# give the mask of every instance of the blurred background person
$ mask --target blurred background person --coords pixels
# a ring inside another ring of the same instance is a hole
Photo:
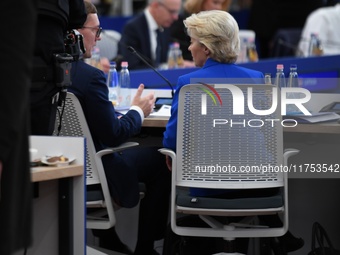
[[[172,40],[177,42],[180,44],[180,48],[182,52],[183,58],[185,62],[184,66],[195,66],[193,61],[192,56],[188,48],[190,45],[190,37],[187,35],[183,21],[193,13],[199,13],[200,11],[213,10],[219,10],[228,11],[231,4],[233,0],[186,0],[181,11],[177,20],[170,26]]]
[[[0,70],[2,89],[0,96],[0,117],[1,121],[0,130],[0,254],[5,255],[9,255],[19,250],[28,248],[32,242],[32,190],[31,175],[29,163],[29,91],[33,57],[34,37],[36,22],[36,8],[35,1],[20,0],[16,1],[10,0],[3,0],[1,4],[4,10],[0,18],[1,23],[4,24],[2,30],[5,37],[0,42],[2,53],[2,62]]]
[[[320,50],[322,55],[333,55],[340,54],[340,31],[339,27],[340,21],[340,3],[333,6],[323,7],[316,10],[311,13],[307,18],[302,32],[300,41],[298,47],[298,53],[306,57],[314,54],[310,50],[311,38],[311,34],[315,34],[320,42],[321,46]]]
[[[179,0],[149,0],[147,8],[143,12],[138,14],[126,23],[123,29],[121,38],[119,45],[118,54],[122,56],[123,60],[129,62],[129,69],[139,69],[148,68],[148,66],[141,60],[128,50],[127,46],[132,46],[137,52],[144,56],[149,63],[155,67],[157,67],[162,63],[167,62],[167,57],[169,45],[171,41],[169,28],[174,21],[178,19],[178,15],[180,11],[182,2]]]
[[[324,6],[326,1],[322,0],[253,0],[250,9],[248,25],[248,29],[253,30],[256,35],[256,41],[259,58],[262,59],[271,57],[272,51],[272,41],[277,31],[283,28],[302,28],[308,15],[317,8]]]

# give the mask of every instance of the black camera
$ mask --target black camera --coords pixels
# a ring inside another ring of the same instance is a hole
[[[86,51],[83,40],[83,35],[81,34],[76,30],[69,30],[71,31],[67,31],[67,33],[64,39],[65,48],[65,52],[69,54],[73,57],[74,61],[76,61],[80,58],[82,57],[82,56]]]

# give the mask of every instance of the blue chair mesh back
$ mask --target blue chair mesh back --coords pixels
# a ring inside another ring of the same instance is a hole
[[[255,187],[272,186],[282,186],[282,172],[260,171],[269,166],[282,166],[283,145],[282,140],[282,131],[280,111],[280,101],[278,101],[278,110],[272,114],[263,116],[256,115],[247,108],[247,96],[249,87],[253,87],[253,104],[255,109],[270,109],[272,104],[271,93],[273,86],[267,85],[236,85],[243,92],[245,100],[244,115],[233,115],[233,98],[229,89],[220,84],[220,88],[215,87],[216,91],[221,98],[222,106],[215,93],[203,85],[192,85],[181,87],[179,103],[177,144],[178,170],[182,171],[176,179],[184,186],[194,186],[191,182],[195,181],[197,187],[211,187],[212,183],[218,188],[225,188],[227,184],[229,188],[242,188],[246,185],[251,185]],[[206,108],[202,107],[202,97],[207,101]],[[206,109],[206,115],[202,114],[202,108]],[[277,121],[268,121],[273,118]],[[258,166],[259,171],[254,170]]]

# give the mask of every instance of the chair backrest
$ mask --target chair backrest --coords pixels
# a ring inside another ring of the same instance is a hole
[[[114,59],[117,55],[118,51],[118,44],[120,40],[121,36],[122,35],[118,32],[114,30],[103,30],[100,41],[97,41],[97,47],[99,48],[101,57],[105,57],[109,59],[110,60]]]
[[[85,153],[86,161],[86,184],[91,185],[98,184],[101,190],[95,193],[100,194],[100,198],[95,202],[87,202],[88,207],[90,206],[105,208],[105,217],[92,217],[91,219],[87,218],[87,228],[94,229],[106,229],[113,226],[115,223],[114,209],[109,190],[103,165],[100,157],[98,157],[87,122],[82,109],[80,102],[74,94],[68,92],[66,98],[64,111],[62,116],[60,136],[85,137],[86,139],[86,155]],[[57,116],[56,126],[58,127],[60,122],[60,116]],[[55,128],[55,135],[57,131]]]
[[[181,88],[179,97],[177,137],[177,172],[176,181],[178,186],[209,188],[224,188],[233,189],[275,187],[280,187],[284,185],[282,170],[278,171],[277,166],[283,166],[283,144],[279,97],[275,96],[276,100],[272,100],[272,90],[277,91],[275,86],[267,85],[242,85],[220,84],[211,85],[191,84]],[[271,104],[278,106],[273,113],[261,116],[250,111],[253,105],[256,110],[274,109]]]

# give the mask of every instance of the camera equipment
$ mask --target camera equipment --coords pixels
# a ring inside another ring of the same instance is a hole
[[[69,54],[73,57],[74,61],[76,61],[80,58],[82,57],[82,56],[86,51],[83,41],[83,35],[81,34],[76,30],[69,30],[71,31],[67,31],[67,34],[64,39],[65,48],[65,52]]]
[[[55,64],[55,82],[57,87],[62,87],[60,88],[66,87],[71,85],[71,75],[70,71],[72,66],[71,62],[72,62],[74,58],[69,54],[67,53],[60,53],[58,54],[54,54]]]

